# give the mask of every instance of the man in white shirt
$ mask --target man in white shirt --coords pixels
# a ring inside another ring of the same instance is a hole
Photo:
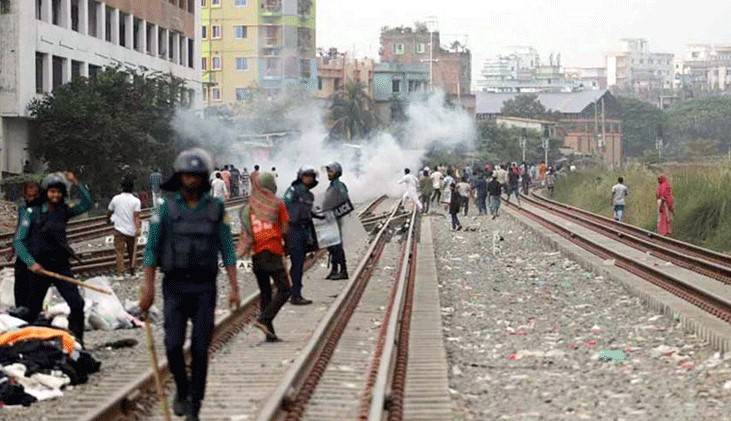
[[[134,188],[134,184],[132,180],[126,179],[122,181],[122,193],[114,196],[108,207],[107,219],[109,223],[114,223],[114,243],[116,255],[116,261],[117,273],[120,277],[124,275],[124,253],[126,248],[129,258],[130,274],[134,277],[136,264],[135,247],[137,237],[140,233],[141,229],[141,220],[140,216],[141,208],[141,201],[132,194]]]
[[[438,169],[430,175],[431,181],[432,179],[432,184],[434,191],[431,198],[431,202],[434,202],[436,200],[437,205],[439,205],[441,198],[441,191],[443,183],[443,179],[444,177],[442,171],[441,173]]]
[[[614,211],[614,219],[621,222],[623,220],[624,210],[626,202],[626,198],[628,195],[628,189],[623,183],[623,177],[618,177],[618,183],[612,187],[612,203]]]
[[[506,169],[506,164],[502,164],[496,167],[495,173],[497,177],[498,182],[502,185],[502,191],[509,195],[508,184],[508,172]]]
[[[406,191],[401,199],[405,203],[406,199],[408,198],[412,200],[420,213],[423,211],[422,204],[419,197],[418,190],[419,181],[414,175],[410,173],[410,169],[406,168],[404,171],[405,175],[397,183],[406,185]]]
[[[225,201],[228,197],[228,192],[226,184],[220,172],[215,172],[215,176],[212,180],[211,185],[211,194],[214,198],[218,198]]]

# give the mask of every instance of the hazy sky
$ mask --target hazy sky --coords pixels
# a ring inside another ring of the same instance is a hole
[[[666,0],[478,0],[317,0],[317,46],[326,48],[334,46],[361,56],[378,57],[380,27],[385,26],[410,25],[429,16],[437,16],[443,39],[449,35],[467,36],[468,45],[473,53],[473,84],[484,59],[495,55],[512,45],[531,45],[537,48],[542,58],[547,59],[550,52],[561,52],[563,66],[604,66],[604,52],[615,49],[620,38],[639,37],[648,39],[651,50],[683,55],[686,43],[731,43],[731,2],[723,0],[697,0],[690,2]]]

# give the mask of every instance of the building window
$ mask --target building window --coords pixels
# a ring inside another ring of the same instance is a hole
[[[207,1],[205,0],[201,0],[201,5],[202,7],[206,7],[207,5]]]
[[[219,56],[216,56],[212,57],[212,70],[221,70],[221,57]]]
[[[40,53],[35,53],[35,74],[36,94],[43,94],[44,82],[44,54]]]
[[[392,93],[400,93],[401,89],[401,81],[398,79],[393,79],[392,82]]]
[[[208,28],[206,25],[202,25],[201,28],[201,38],[203,39],[207,39],[208,37]]]
[[[404,44],[400,43],[396,43],[393,47],[394,54],[401,55],[405,54],[404,53]]]
[[[211,35],[213,39],[220,39],[222,36],[221,30],[221,26],[219,25],[213,25],[212,28]]]
[[[221,0],[212,0],[211,3],[212,7],[220,7],[221,5]]]
[[[246,0],[234,0],[234,6],[237,7],[246,7],[248,3],[248,1]]]
[[[416,46],[416,53],[419,54],[424,54],[426,51],[426,45],[423,43],[418,43]]]
[[[235,61],[236,65],[236,70],[239,71],[248,71],[249,68],[248,63],[248,59],[245,57],[236,57]]]
[[[51,23],[55,25],[61,25],[61,1],[59,0],[51,0],[52,2],[52,16]]]
[[[36,7],[35,9],[36,19],[41,20],[43,19],[43,9],[42,11],[43,0],[36,0]]]
[[[322,77],[318,77],[318,90],[321,91],[323,90],[323,79]]]
[[[208,61],[206,57],[202,57],[201,60],[201,70],[204,71],[208,70]]]
[[[222,96],[221,89],[219,88],[215,88],[215,87],[211,89],[211,96],[213,101],[221,101],[221,94]]]
[[[236,101],[248,101],[249,99],[249,89],[245,88],[236,88],[235,92],[236,96]]]
[[[243,39],[247,38],[247,27],[243,25],[234,25],[234,37],[237,39]]]

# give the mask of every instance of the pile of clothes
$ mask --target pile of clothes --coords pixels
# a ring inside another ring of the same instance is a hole
[[[37,401],[56,398],[63,395],[62,390],[65,386],[86,383],[90,375],[99,371],[101,363],[95,360],[90,353],[84,350],[71,334],[64,330],[51,327],[28,326],[24,321],[5,314],[0,315],[0,357],[0,406],[19,405],[27,406]]]

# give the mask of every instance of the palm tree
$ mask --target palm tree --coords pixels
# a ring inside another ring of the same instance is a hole
[[[346,86],[344,91],[339,91],[333,95],[333,102],[330,111],[330,119],[333,123],[331,130],[331,135],[338,137],[343,137],[349,141],[355,138],[362,138],[367,136],[378,124],[373,101],[365,91],[366,86],[360,82],[349,82]]]

